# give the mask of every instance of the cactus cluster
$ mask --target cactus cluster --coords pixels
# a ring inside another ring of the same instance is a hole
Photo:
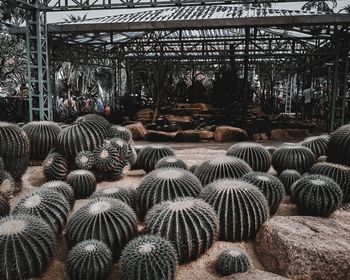
[[[179,168],[187,170],[187,166],[185,162],[182,160],[174,156],[169,156],[161,159],[156,163],[155,168],[155,169],[166,168]]]
[[[268,150],[263,146],[259,144],[255,143],[238,143],[231,146],[228,150],[226,154],[230,156],[233,156],[241,159],[248,163],[251,168],[255,171],[267,172],[271,165],[271,156]]]
[[[145,224],[147,233],[160,236],[172,242],[175,247],[180,263],[188,262],[196,259],[208,249],[212,246],[213,242],[217,239],[217,235],[219,230],[219,223],[217,215],[211,206],[202,200],[194,198],[182,198],[174,201],[166,201],[156,205],[147,213]]]
[[[116,187],[112,187],[108,188],[100,189],[96,191],[92,194],[91,199],[93,199],[99,197],[105,197],[109,198],[118,199],[122,201],[134,209],[136,208],[136,190],[129,186],[118,186]]]
[[[123,251],[121,257],[121,267],[125,280],[154,280],[159,279],[166,280],[170,280],[174,279],[177,266],[177,261],[176,252],[172,244],[167,240],[161,237],[150,235],[145,235],[136,238],[129,242]]]
[[[283,171],[282,171],[278,178],[282,183],[284,186],[286,194],[290,195],[291,191],[291,187],[293,184],[295,182],[301,178],[301,174],[297,171],[292,169],[287,169]]]
[[[108,177],[113,180],[119,180],[126,176],[130,169],[130,167],[129,163],[125,160],[119,160],[117,166],[110,171],[109,170],[107,178]]]
[[[1,261],[0,270],[0,279],[26,279],[34,277],[40,277],[47,267],[49,262],[53,255],[55,237],[51,228],[44,221],[37,217],[29,215],[11,215],[0,218],[0,257]]]
[[[50,181],[45,183],[41,186],[41,190],[48,190],[55,191],[61,194],[68,202],[71,207],[72,208],[74,204],[75,200],[74,192],[71,186],[65,182],[64,181],[60,181],[56,180],[58,181]]]
[[[226,276],[237,273],[243,273],[249,271],[250,267],[250,260],[247,254],[244,252],[240,250],[236,249],[226,249],[220,254],[216,263],[216,271],[222,276]]]
[[[74,161],[77,168],[80,169],[84,169],[89,170],[93,168],[95,164],[95,156],[93,152],[89,151],[80,151],[76,156]]]
[[[316,216],[327,217],[338,208],[341,204],[343,200],[343,193],[341,189],[337,183],[330,178],[322,175],[315,174],[313,175],[308,175],[304,176],[299,180],[292,185],[291,190],[293,201],[297,204],[298,210],[301,215],[312,216]]]
[[[246,162],[241,159],[231,156],[219,156],[204,162],[199,166],[196,169],[194,174],[197,176],[204,186],[214,181],[219,179],[234,178],[239,178],[247,173],[254,172],[251,168]]]
[[[113,261],[111,252],[107,245],[104,242],[97,240],[92,239],[83,241],[74,246],[68,255],[67,262],[67,269],[70,279],[75,280],[100,280],[107,279],[112,267],[112,263]]]
[[[23,129],[26,133],[29,139],[30,143],[30,159],[34,161],[40,161],[45,159],[48,154],[50,150],[56,146],[57,138],[58,134],[60,133],[61,129],[56,123],[47,121],[33,121],[35,122],[30,122],[23,126]]]
[[[350,165],[350,148],[349,150],[350,144],[350,124],[349,124],[342,126],[335,131],[330,134],[330,138],[327,151],[327,161],[344,165]]]
[[[97,183],[95,175],[90,171],[81,169],[83,170],[75,170],[69,173],[66,180],[67,182],[72,188],[74,192],[74,195],[76,199],[83,199],[88,197],[95,191]]]
[[[317,159],[318,157],[326,155],[327,151],[328,144],[330,139],[329,135],[323,135],[319,136],[314,136],[305,138],[301,143],[301,145],[306,147],[310,149],[314,154],[316,157]]]
[[[119,258],[121,251],[128,241],[134,237],[136,233],[136,215],[132,209],[126,204],[120,200],[103,197],[100,197],[90,200],[88,204],[82,207],[73,214],[68,222],[66,232],[69,245],[72,246],[82,241],[90,239],[96,239],[105,242],[112,251],[113,257],[115,260]]]
[[[120,138],[110,138],[112,139],[108,139],[104,140],[104,144],[110,145],[114,147],[117,151],[118,153],[118,157],[122,159],[125,159],[127,155],[129,147],[128,143],[124,140]]]
[[[220,239],[228,241],[237,241],[253,239],[263,223],[269,218],[269,207],[266,199],[260,190],[251,184],[242,180],[232,179],[221,179],[213,182],[203,189],[199,196],[208,203],[213,206],[219,217],[220,223]]]
[[[172,149],[167,146],[159,145],[150,145],[141,149],[138,159],[139,159],[139,167],[148,173],[149,172],[155,169],[155,166],[158,161],[162,158],[169,156],[174,156],[174,153]]]
[[[10,207],[9,200],[4,196],[0,194],[0,217],[2,217],[8,215],[10,211]]]
[[[119,125],[114,125],[110,127],[111,133],[111,137],[115,137],[120,138],[127,142],[133,141],[132,140],[132,135],[131,131],[127,128]]]
[[[49,153],[47,157],[45,159],[42,164],[44,174],[47,180],[65,180],[69,172],[69,164],[65,158],[60,154],[56,152],[52,152],[54,153]]]
[[[9,199],[10,198],[17,192],[20,191],[16,188],[16,184],[11,174],[5,171],[0,172],[0,194],[4,196]]]

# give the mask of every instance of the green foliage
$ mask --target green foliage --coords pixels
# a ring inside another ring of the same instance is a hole
[[[305,138],[301,143],[301,145],[306,147],[308,148],[315,154],[316,158],[319,158],[321,156],[326,155],[327,151],[328,144],[330,139],[329,135],[320,135],[322,136],[317,136],[309,137]]]
[[[67,175],[69,171],[69,166],[67,161],[61,154],[55,152],[48,154],[48,155],[45,159],[42,164],[44,174],[47,180],[65,180]]]
[[[117,186],[115,187],[105,188],[97,190],[92,194],[91,199],[93,199],[99,197],[105,197],[109,198],[118,199],[130,206],[131,208],[135,209],[136,207],[136,190],[129,186]]]
[[[247,254],[240,250],[236,249],[226,249],[220,254],[216,264],[216,270],[221,276],[225,276],[237,273],[241,273],[246,272],[250,269],[250,260]]]
[[[156,163],[155,168],[155,169],[166,168],[179,168],[187,170],[187,166],[185,162],[182,160],[174,156],[169,156],[161,159]]]
[[[140,153],[139,154],[139,160],[140,168],[144,169],[147,173],[155,169],[155,166],[158,161],[162,158],[169,156],[174,156],[174,152],[173,151],[170,147],[161,145],[150,145],[141,149]]]
[[[293,184],[295,182],[301,178],[301,176],[299,172],[295,170],[289,169],[285,169],[287,170],[282,171],[278,178],[282,183],[284,185],[286,194],[290,195],[291,191],[291,187]]]
[[[346,165],[350,165],[350,148],[349,150],[350,144],[350,124],[347,124],[337,129],[337,130],[330,134],[330,139],[327,152],[327,161],[334,163],[336,163]]]
[[[76,199],[84,199],[88,197],[95,191],[97,183],[95,175],[90,171],[86,170],[75,170],[71,172],[70,172],[67,177],[67,182],[72,188],[74,192],[74,195]]]
[[[41,190],[48,190],[55,191],[59,193],[64,196],[64,197],[68,202],[72,209],[75,201],[75,198],[73,190],[71,186],[65,182],[56,180],[57,181],[50,181],[46,183],[45,183],[41,186]]]
[[[74,162],[78,169],[84,169],[89,170],[93,168],[95,164],[95,156],[93,152],[89,151],[80,151],[76,156]]]

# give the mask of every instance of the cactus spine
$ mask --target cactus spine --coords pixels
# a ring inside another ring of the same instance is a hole
[[[91,199],[93,199],[99,197],[105,197],[109,198],[118,199],[130,206],[131,208],[135,209],[136,207],[136,190],[129,186],[119,186],[115,187],[112,187],[108,188],[100,189],[96,191],[92,194]]]
[[[162,158],[166,157],[167,156],[174,156],[174,153],[172,149],[166,146],[158,145],[149,145],[151,146],[147,146],[142,149],[141,150],[139,154],[139,161],[140,167],[146,171],[146,173],[147,173],[155,169],[155,166],[158,161]]]
[[[166,168],[179,168],[187,170],[187,166],[185,162],[182,160],[174,156],[169,156],[161,159],[156,163],[155,168],[155,169]]]
[[[67,182],[72,188],[74,192],[74,195],[76,199],[83,199],[88,197],[95,191],[97,183],[95,175],[90,171],[86,170],[75,170],[71,172],[70,172],[67,177]]]
[[[73,190],[71,186],[65,182],[63,181],[50,181],[46,183],[45,183],[41,186],[41,190],[48,190],[55,191],[61,194],[68,202],[72,209],[75,201],[75,198]]]

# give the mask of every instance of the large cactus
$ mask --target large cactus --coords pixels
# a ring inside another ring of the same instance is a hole
[[[350,124],[349,124],[342,126],[332,133],[330,135],[330,140],[328,145],[327,154],[327,161],[344,165],[350,165]]]
[[[6,171],[8,171],[15,180],[19,180],[25,172],[27,168],[29,161],[29,149],[30,147],[29,140],[24,130],[16,125],[4,122],[0,122],[0,155],[4,162]]]
[[[118,151],[114,146],[106,144],[102,144],[104,145],[99,146],[94,150],[95,160],[95,167],[99,170],[105,172],[110,171],[117,167],[118,163],[120,160]]]
[[[132,140],[132,135],[131,131],[127,128],[119,125],[114,125],[110,127],[111,131],[111,137],[115,137],[120,138],[127,142],[133,141]]]
[[[73,246],[79,242],[90,239],[96,239],[105,242],[111,249],[115,260],[118,259],[121,252],[126,243],[136,235],[136,215],[132,209],[125,203],[119,200],[102,197],[99,197],[92,200],[86,205],[77,210],[71,217],[67,225],[67,237],[69,245]]]
[[[75,122],[76,123],[89,122],[93,122],[99,126],[103,132],[105,136],[104,138],[108,138],[111,134],[110,130],[111,126],[111,124],[103,117],[97,114],[88,114],[77,118]]]
[[[33,277],[40,277],[41,275],[46,269],[50,260],[53,256],[55,236],[51,228],[41,219],[37,217],[28,215],[14,215],[12,216],[6,216],[0,219],[0,258],[1,262],[0,269],[0,279],[27,279]]]
[[[290,169],[285,169],[287,170],[282,171],[278,178],[282,183],[284,185],[286,194],[290,195],[291,191],[291,187],[293,184],[295,182],[301,178],[301,174],[298,171]]]
[[[23,129],[26,133],[29,139],[30,143],[30,159],[34,161],[40,161],[45,159],[51,149],[55,147],[57,142],[57,137],[61,130],[60,126],[53,122],[45,121],[36,121],[34,122],[30,122],[23,126]]]
[[[172,244],[167,240],[161,237],[150,235],[144,235],[130,241],[123,251],[121,257],[121,266],[125,280],[154,280],[159,279],[166,280],[170,280],[174,279],[177,266],[177,260],[176,253]]]
[[[166,168],[181,168],[187,170],[187,166],[185,162],[182,160],[174,156],[169,156],[161,159],[156,163],[155,168],[155,169]]]
[[[10,211],[10,206],[9,201],[5,196],[0,194],[0,217],[2,217],[8,215]]]
[[[84,169],[89,170],[93,168],[95,164],[95,156],[93,152],[91,151],[80,151],[76,156],[74,161],[77,168],[80,169]]]
[[[314,136],[305,138],[301,143],[301,145],[306,147],[308,148],[315,154],[316,158],[319,158],[321,156],[326,155],[327,151],[328,144],[330,139],[329,135],[323,135],[319,136]]]
[[[113,187],[100,189],[96,191],[92,194],[91,199],[93,199],[99,197],[106,197],[116,199],[118,199],[122,201],[134,209],[136,208],[136,190],[129,186],[115,186],[117,187]]]
[[[141,168],[147,172],[147,173],[155,169],[155,166],[158,161],[162,158],[169,156],[174,156],[174,153],[172,149],[167,146],[159,145],[151,145],[144,147],[140,152],[138,158],[139,158],[139,162],[140,168]]]
[[[343,193],[341,189],[337,183],[330,178],[322,175],[308,175],[304,176],[293,184],[291,189],[293,200],[297,204],[298,210],[301,215],[312,216],[316,216],[327,217],[338,208],[341,204],[343,200]]]
[[[63,195],[55,191],[47,189],[47,190],[32,191],[28,193],[24,194],[20,200],[14,208],[12,212],[14,214],[27,214],[36,216],[42,219],[50,225],[55,232],[60,232],[66,224],[67,220],[70,210],[70,206],[68,202]]]
[[[104,140],[104,144],[110,145],[114,147],[115,147],[118,152],[119,158],[124,159],[126,158],[128,152],[129,146],[129,144],[124,140],[120,138],[110,138],[112,139],[108,139]]]
[[[216,270],[220,275],[225,276],[237,273],[242,273],[247,272],[250,268],[250,260],[247,254],[240,250],[236,249],[226,249],[220,254],[216,264]]]
[[[213,182],[203,189],[200,195],[202,199],[214,207],[215,211],[218,213],[220,221],[220,236],[221,240],[232,241],[250,240],[250,239],[254,238],[261,226],[269,217],[269,209],[267,201],[261,191],[251,184],[242,180],[232,179],[221,179]]]
[[[67,266],[68,274],[71,280],[99,280],[107,279],[112,267],[112,254],[110,250],[107,245],[103,242],[98,240],[91,239],[91,240],[82,241],[72,248],[68,255]]]
[[[3,159],[2,158],[1,156],[0,158],[0,172],[1,172],[5,171],[5,164]]]
[[[5,171],[0,172],[0,194],[4,195],[8,199],[12,197],[15,193],[19,191],[19,189],[17,189],[16,184],[11,174]]]
[[[309,171],[310,174],[317,174],[326,176],[332,179],[337,183],[338,183],[342,190],[344,195],[343,202],[345,203],[350,202],[350,168],[343,165],[336,164],[325,162],[321,163],[318,163],[312,166]]]
[[[83,199],[88,197],[95,191],[97,183],[95,175],[90,171],[86,170],[75,170],[71,172],[70,172],[67,177],[67,182],[72,188],[74,192],[74,195],[76,199]]]
[[[247,162],[252,168],[255,171],[267,172],[271,165],[271,156],[269,151],[263,146],[259,144],[255,143],[238,143],[231,146],[228,150],[227,155],[236,157],[241,159]]]
[[[302,174],[308,171],[310,168],[316,161],[315,155],[313,153],[309,148],[299,145],[285,145],[278,148],[274,153],[272,159],[272,164],[274,168],[279,174],[283,171],[287,169],[293,169],[297,171]]]
[[[232,178],[239,178],[245,174],[252,172],[254,171],[251,168],[246,162],[241,159],[231,156],[219,156],[207,161],[206,161],[196,168],[194,173],[200,180],[204,186],[211,182],[219,179]]]
[[[200,199],[192,198],[182,198],[174,201],[166,201],[156,205],[149,211],[146,217],[146,231],[151,234],[155,234],[171,241],[175,247],[180,263],[188,262],[196,259],[208,249],[209,249],[217,238],[219,227],[218,217],[212,207]]]
[[[54,152],[49,154],[48,155],[45,159],[42,164],[44,174],[47,180],[65,180],[69,172],[69,163],[61,154]]]
[[[68,202],[71,207],[72,208],[74,204],[75,200],[74,192],[71,186],[65,182],[64,181],[60,181],[56,180],[58,181],[50,181],[46,183],[45,183],[41,186],[41,190],[48,190],[55,191],[59,193],[64,196],[64,197]]]

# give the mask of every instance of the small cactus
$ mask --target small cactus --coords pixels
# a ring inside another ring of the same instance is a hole
[[[243,273],[249,271],[250,267],[250,260],[247,254],[244,252],[240,250],[236,249],[226,249],[220,254],[216,264],[216,271],[222,276],[226,276],[237,273]]]
[[[298,171],[290,169],[285,169],[287,170],[282,171],[278,178],[282,183],[284,186],[286,194],[290,195],[291,193],[291,187],[293,184],[295,182],[301,178],[301,174]]]
[[[127,142],[124,140],[120,138],[110,138],[112,139],[104,140],[104,144],[110,145],[117,149],[118,154],[118,157],[121,159],[125,159],[127,155],[129,146]]]
[[[156,280],[154,279],[170,280],[174,279],[177,266],[177,261],[176,252],[172,244],[167,240],[161,237],[150,235],[145,235],[136,238],[129,242],[123,251],[121,257],[121,266],[125,280]]]
[[[156,163],[155,168],[155,169],[166,168],[179,168],[187,170],[187,166],[185,162],[182,160],[174,156],[169,156],[161,159]]]
[[[43,162],[42,165],[44,174],[47,180],[65,180],[67,175],[69,172],[69,167],[68,163],[64,157],[58,153],[53,152],[55,153],[50,153]]]
[[[24,194],[12,211],[13,214],[27,214],[36,216],[42,219],[50,225],[55,232],[61,232],[67,221],[70,210],[69,202],[59,193],[55,191],[49,190],[40,190],[38,191],[32,191],[28,193]]]
[[[72,188],[74,192],[74,195],[76,199],[83,199],[88,197],[95,191],[97,183],[95,175],[90,171],[86,170],[75,170],[71,172],[70,172],[67,177],[67,182]]]
[[[291,189],[293,201],[297,204],[298,210],[301,215],[312,216],[316,216],[327,217],[338,208],[341,204],[343,200],[343,193],[341,189],[337,183],[330,178],[325,176],[319,175],[306,175],[292,185]]]
[[[0,218],[9,214],[10,210],[10,206],[9,201],[6,197],[0,194]]]
[[[230,156],[218,156],[213,159],[206,161],[197,167],[194,174],[197,176],[204,186],[214,181],[219,179],[234,178],[239,178],[247,173],[254,172],[251,168],[246,162],[241,159]]]
[[[81,151],[76,155],[75,160],[74,162],[78,169],[84,169],[89,170],[93,168],[95,163],[95,157],[93,152],[89,151]]]
[[[103,144],[95,149],[94,151],[95,159],[95,166],[97,169],[105,172],[113,170],[118,165],[119,159],[119,155],[118,151],[114,146],[106,144]]]
[[[108,188],[100,189],[96,191],[92,194],[91,199],[93,199],[99,197],[105,197],[109,198],[118,199],[122,201],[134,209],[136,208],[136,190],[129,186],[118,186],[116,187],[112,187]]]
[[[136,215],[132,209],[125,203],[119,200],[102,197],[99,197],[92,200],[90,200],[88,204],[82,207],[73,214],[68,222],[66,232],[69,245],[73,246],[79,242],[90,239],[96,239],[105,242],[112,251],[114,260],[118,259],[121,252],[126,243],[134,237],[136,233]]]
[[[91,240],[82,241],[72,248],[68,255],[67,264],[67,268],[68,274],[71,280],[88,280],[107,279],[112,267],[112,254],[110,250],[107,245],[103,242],[98,240],[91,239]]]
[[[350,124],[349,124],[342,126],[335,131],[330,134],[330,140],[328,144],[327,155],[327,161],[334,163],[345,165],[350,165],[350,148],[349,150],[350,144]]]
[[[139,163],[141,168],[147,173],[155,169],[155,166],[158,161],[162,158],[169,156],[174,156],[174,153],[172,149],[167,146],[159,145],[151,145],[147,146],[142,149],[141,150],[139,154]]]
[[[272,164],[274,168],[277,172],[279,174],[283,171],[287,169],[293,169],[297,171],[302,174],[308,171],[310,168],[316,161],[315,155],[313,153],[310,149],[300,145],[285,145],[278,148],[274,153],[272,159]]]
[[[114,137],[120,138],[127,142],[128,142],[132,141],[132,135],[131,131],[127,128],[119,125],[114,125],[110,127],[111,131],[111,136]]]
[[[137,189],[138,207],[141,217],[143,217],[154,205],[166,200],[173,200],[182,197],[196,197],[200,192],[202,187],[201,183],[196,176],[189,172],[189,171],[177,168],[163,168],[161,169],[156,169],[145,176]]]
[[[130,167],[129,163],[125,160],[119,160],[116,167],[112,169],[112,170],[108,172],[108,177],[113,180],[119,180],[126,176],[128,173],[130,169]]]
[[[263,223],[269,218],[269,209],[267,201],[262,192],[251,184],[242,180],[232,179],[221,179],[213,182],[203,189],[199,197],[208,203],[213,206],[219,217],[220,221],[220,236],[221,240],[230,241],[240,241],[253,239]]]
[[[128,146],[128,151],[125,159],[130,165],[130,166],[134,165],[137,161],[137,156],[138,158],[137,152],[135,148],[132,143],[129,143]]]
[[[173,201],[166,201],[156,205],[147,213],[145,227],[146,225],[146,232],[150,234],[154,234],[162,237],[172,242],[175,247],[180,263],[188,262],[196,259],[212,246],[213,242],[217,239],[219,228],[219,222],[216,214],[212,207],[200,199],[192,198],[183,198]]]
[[[315,158],[319,158],[321,156],[326,155],[327,151],[328,144],[330,139],[329,135],[320,135],[322,136],[317,136],[309,137],[305,138],[301,143],[301,145],[306,147],[310,149],[314,154],[317,157]]]
[[[275,214],[279,205],[284,197],[285,193],[284,186],[279,179],[269,174],[260,172],[252,172],[254,173],[249,173],[241,177],[241,179],[250,183],[257,187],[263,193],[267,200],[268,204],[270,208],[270,213],[271,215]]]
[[[59,193],[64,196],[64,197],[68,202],[71,207],[72,208],[74,204],[75,200],[74,192],[71,186],[65,182],[64,181],[60,181],[56,180],[58,181],[50,181],[46,183],[45,183],[41,186],[41,190],[48,190],[55,191]]]
[[[195,173],[196,169],[197,169],[198,165],[192,165],[189,169],[190,172]]]
[[[14,215],[10,216],[6,216],[0,219],[0,258],[2,262],[0,266],[0,279],[26,279],[34,277],[40,277],[47,267],[50,260],[53,256],[55,237],[51,228],[41,219],[37,217],[29,215]]]
[[[271,156],[268,150],[263,146],[259,144],[253,143],[238,143],[231,146],[228,150],[226,154],[229,156],[233,156],[241,159],[248,163],[251,168],[255,171],[267,172],[271,165]]]
[[[5,196],[5,197],[9,199],[10,198],[17,192],[20,191],[16,188],[16,184],[11,174],[5,171],[1,172],[0,170],[0,194]]]
[[[265,146],[266,150],[268,150],[271,156],[272,156],[274,152],[275,152],[277,148],[274,146]]]

